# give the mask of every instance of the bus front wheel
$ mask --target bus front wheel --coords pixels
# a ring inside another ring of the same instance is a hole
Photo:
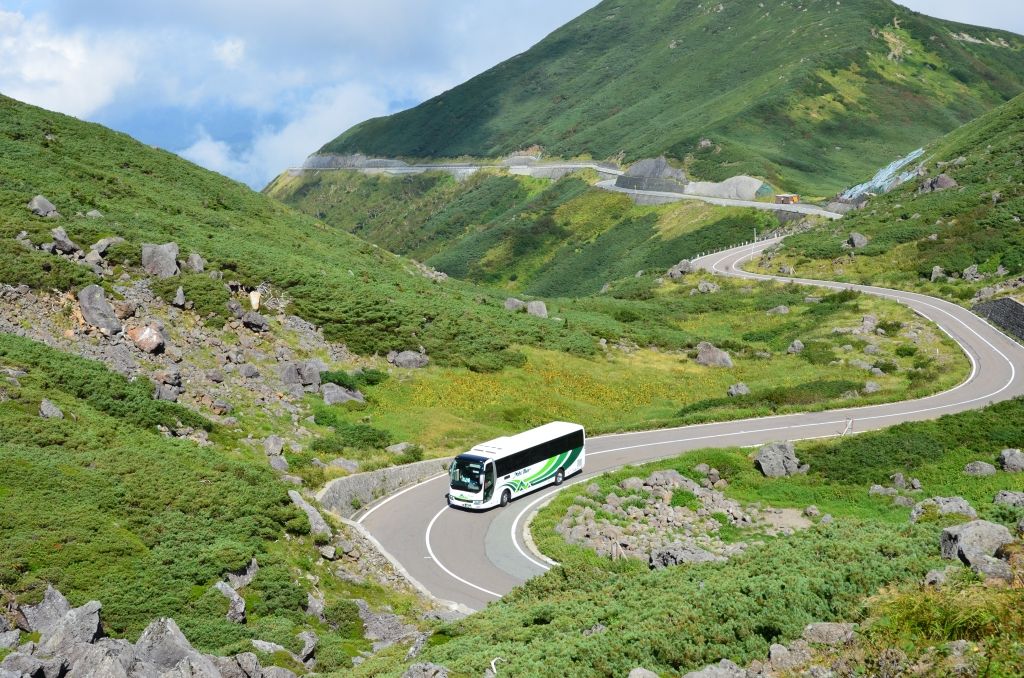
[[[510,491],[506,489],[502,492],[500,502],[500,507],[505,507],[509,504],[511,500],[511,496]]]
[[[555,481],[555,485],[561,485],[564,480],[564,469],[560,469],[556,472]]]

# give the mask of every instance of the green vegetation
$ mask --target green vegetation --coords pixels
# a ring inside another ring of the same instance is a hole
[[[607,282],[634,275],[638,271],[664,271],[681,260],[750,240],[755,232],[764,233],[778,228],[778,221],[769,213],[757,210],[715,207],[692,201],[654,207],[637,207],[627,196],[591,187],[580,174],[551,182],[487,171],[460,183],[447,175],[432,174],[392,177],[366,176],[353,172],[308,173],[298,177],[283,175],[265,192],[293,207],[360,236],[391,251],[418,259],[456,278],[540,296],[580,296],[598,293]]]
[[[525,52],[406,112],[361,123],[326,145],[320,152],[420,158],[497,157],[539,144],[549,156],[636,159],[665,153],[686,162],[697,177],[716,180],[743,173],[766,177],[775,185],[827,196],[886,163],[893,156],[920,146],[1019,93],[1024,87],[1024,41],[1015,34],[929,18],[885,0],[736,3],[703,3],[660,0],[639,6],[606,0]]]
[[[639,429],[887,401],[921,395],[952,387],[967,375],[967,364],[953,343],[933,329],[920,329],[916,345],[902,335],[920,322],[906,309],[886,301],[849,292],[824,296],[819,303],[808,302],[806,288],[714,278],[721,289],[713,294],[693,294],[702,278],[691,276],[683,281],[658,285],[650,275],[617,282],[607,295],[552,302],[548,310],[575,328],[605,339],[609,347],[597,357],[579,357],[530,348],[520,348],[526,363],[519,369],[484,373],[464,368],[426,368],[365,389],[366,406],[339,405],[318,416],[318,423],[367,425],[390,432],[394,441],[416,441],[432,456],[462,451],[474,443],[555,420],[578,421],[592,433]],[[692,359],[695,345],[705,339],[731,352],[734,369],[700,367]],[[864,338],[832,333],[834,327],[859,327],[865,314],[872,314],[892,330],[886,337]],[[875,378],[850,361],[900,367],[896,372]],[[750,396],[726,397],[729,386],[742,381],[752,390]],[[796,338],[806,343],[804,353],[790,356],[786,350]],[[920,348],[920,355],[904,356],[896,351],[911,344]],[[883,389],[873,395],[863,391],[867,380],[874,381]],[[766,311],[787,304],[791,313],[776,316]],[[352,458],[370,461],[367,451],[354,452]],[[317,444],[333,446],[336,436]],[[522,393],[530,393],[529,403],[523,403]]]
[[[229,434],[181,406],[152,399],[148,380],[129,381],[96,364],[11,335],[0,334],[0,369],[22,373],[13,382],[0,377],[0,502],[0,588],[14,591],[22,601],[36,601],[50,582],[78,605],[93,599],[103,602],[103,628],[112,635],[134,639],[155,617],[172,616],[197,648],[222,655],[251,650],[250,638],[269,640],[299,651],[295,634],[311,626],[321,637],[320,668],[327,671],[350,667],[352,657],[369,648],[352,597],[364,598],[374,605],[389,604],[404,612],[412,612],[415,600],[370,584],[358,585],[336,578],[314,550],[307,518],[291,504],[282,485],[257,453],[249,451]],[[261,566],[254,581],[240,591],[247,603],[247,624],[239,625],[226,621],[227,600],[211,586],[229,572],[243,570],[253,556]],[[308,583],[298,572],[315,574],[327,604],[325,625],[305,616]],[[212,447],[160,435],[155,426],[176,428],[183,424],[212,431]],[[63,410],[65,419],[43,419],[38,415],[41,399],[49,398]]]
[[[908,288],[962,302],[972,299],[981,288],[1005,277],[1024,274],[1024,189],[1024,169],[1019,161],[1024,151],[1024,96],[1019,97],[953,132],[928,148],[924,163],[930,179],[943,172],[958,182],[959,188],[921,194],[917,193],[922,180],[912,181],[885,196],[873,198],[865,210],[852,213],[839,222],[787,239],[771,265],[793,265],[801,275]],[[958,274],[974,264],[987,281],[930,280],[935,266],[948,275]],[[842,244],[854,230],[871,238],[867,247],[853,251],[843,250]]]
[[[836,519],[832,525],[817,525],[793,536],[772,538],[724,564],[696,565],[649,571],[646,563],[627,559],[613,561],[566,542],[552,528],[585,491],[585,483],[566,489],[534,519],[532,530],[539,547],[563,565],[531,581],[474,616],[443,628],[444,639],[425,651],[425,658],[471,676],[481,671],[495,655],[508,659],[504,669],[516,675],[623,675],[636,665],[675,675],[727,658],[741,664],[767,656],[769,644],[798,638],[807,622],[838,620],[871,622],[871,652],[894,646],[912,650],[930,641],[990,639],[993,632],[1011,644],[999,650],[1003,675],[1015,675],[1019,653],[1020,591],[985,591],[970,574],[943,593],[923,593],[918,584],[926,571],[949,563],[939,558],[938,538],[943,522],[908,523],[909,509],[894,505],[889,497],[869,497],[868,482],[887,483],[891,473],[904,472],[920,478],[928,495],[963,495],[987,519],[1013,526],[1024,512],[994,506],[991,499],[998,489],[1024,490],[1024,476],[1008,474],[966,480],[961,471],[966,461],[995,458],[1009,440],[1024,440],[1024,400],[1014,400],[973,412],[833,441],[800,445],[798,455],[812,465],[810,475],[777,480],[763,478],[754,468],[748,450],[706,450],[601,476],[596,481],[604,493],[623,479],[670,467],[694,478],[693,466],[702,462],[715,467],[729,480],[728,497],[772,506],[802,508],[813,503]],[[372,662],[362,670],[399,672],[394,658],[390,664]],[[900,453],[910,439],[927,441],[910,453]],[[607,630],[587,634],[600,623]]]
[[[453,280],[441,286],[425,278],[412,264],[337,229],[331,229],[237,183],[194,166],[169,153],[139,144],[125,135],[0,97],[0,198],[0,282],[63,290],[101,281],[86,269],[59,258],[23,249],[12,238],[24,229],[34,243],[50,242],[49,229],[61,225],[82,248],[105,236],[119,235],[129,242],[114,249],[112,261],[137,264],[141,243],[177,241],[184,257],[195,250],[229,278],[255,287],[266,280],[290,302],[289,310],[324,328],[326,338],[344,342],[353,350],[365,354],[426,347],[436,363],[497,369],[522,361],[508,346],[522,344],[586,355],[595,352],[593,338],[551,322],[504,313],[501,296]],[[161,294],[173,294],[176,283],[186,287],[203,314],[224,314],[218,287],[194,275],[159,285]],[[60,220],[37,219],[25,208],[30,199],[41,192],[63,213]],[[106,216],[95,220],[76,215],[96,208]],[[481,354],[488,354],[486,366],[473,361]]]

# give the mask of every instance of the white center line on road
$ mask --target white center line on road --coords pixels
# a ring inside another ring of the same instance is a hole
[[[502,595],[477,585],[457,575],[446,567],[435,555],[431,546],[430,537],[433,526],[443,513],[450,509],[446,505],[433,517],[428,526],[425,535],[425,541],[428,552],[436,565],[447,574],[458,581],[472,588],[496,598],[501,598]]]

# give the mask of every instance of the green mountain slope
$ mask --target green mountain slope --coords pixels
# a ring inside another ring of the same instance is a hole
[[[115,250],[114,257],[138,265],[141,243],[177,241],[184,257],[194,250],[236,280],[254,286],[266,281],[292,301],[291,311],[322,327],[328,339],[344,342],[357,353],[368,354],[425,347],[436,363],[493,368],[519,359],[506,351],[513,343],[586,354],[594,352],[595,340],[583,333],[532,317],[514,317],[500,308],[504,297],[453,280],[440,285],[427,278],[410,262],[288,208],[233,181],[107,129],[0,97],[0,254],[0,282],[50,289],[78,288],[100,280],[86,268],[38,251],[25,251],[14,238],[23,229],[35,243],[50,242],[50,229],[58,225],[83,246],[107,236],[120,236],[129,241]],[[56,221],[34,217],[25,206],[35,194],[45,194],[64,215]],[[90,219],[79,215],[96,208],[104,218]]]
[[[638,271],[663,272],[682,259],[751,239],[755,230],[761,234],[779,226],[773,214],[751,209],[714,207],[695,201],[656,207],[637,207],[626,195],[593,188],[582,174],[553,182],[497,173],[481,173],[460,184],[446,174],[433,173],[398,177],[368,176],[353,172],[309,172],[300,176],[282,175],[266,189],[270,195],[396,253],[408,255],[456,278],[541,296],[580,296],[598,293],[607,282],[634,275]]]
[[[636,158],[667,154],[681,160],[690,157],[690,170],[702,178],[718,180],[741,173],[763,176],[781,186],[824,196],[844,187],[898,153],[918,147],[1024,90],[1024,39],[1011,33],[962,25],[920,15],[886,0],[826,0],[705,3],[694,0],[663,0],[641,3],[606,0],[525,52],[409,111],[360,123],[323,147],[321,153],[350,153],[419,158],[501,155],[538,144],[550,155]],[[714,143],[703,149],[698,142],[706,137]]]
[[[925,176],[907,183],[887,195],[873,199],[865,210],[851,213],[835,225],[790,238],[768,266],[793,265],[803,275],[872,282],[925,291],[952,299],[969,300],[980,290],[1024,273],[1024,166],[1024,94],[928,146],[924,161]],[[920,187],[942,173],[958,183],[956,187],[923,193]],[[863,233],[869,240],[868,246],[855,250],[842,247],[851,232]],[[965,280],[964,272],[976,265],[981,279]]]

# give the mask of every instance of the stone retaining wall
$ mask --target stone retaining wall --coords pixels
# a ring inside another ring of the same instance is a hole
[[[328,510],[345,517],[351,517],[361,508],[384,496],[391,494],[400,489],[444,472],[453,458],[427,460],[411,464],[386,468],[375,471],[347,476],[330,481],[317,495],[318,502]]]
[[[1003,298],[981,303],[974,306],[972,310],[978,315],[987,319],[1019,340],[1024,341],[1024,304],[1010,298]]]

